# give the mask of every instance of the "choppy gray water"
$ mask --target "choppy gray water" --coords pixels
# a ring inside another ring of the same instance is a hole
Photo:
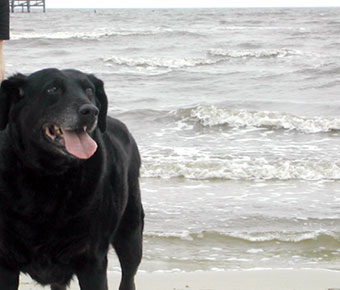
[[[181,270],[217,270],[259,268],[321,268],[340,269],[340,24],[340,9],[241,9],[151,10],[50,10],[45,14],[37,12],[29,14],[15,13],[12,17],[12,40],[5,44],[9,73],[21,72],[28,73],[45,67],[74,68],[95,74],[104,80],[110,100],[109,114],[126,122],[138,141],[143,160],[141,183],[146,214],[144,262],[140,269],[148,271]],[[111,271],[119,268],[113,256],[110,263]]]

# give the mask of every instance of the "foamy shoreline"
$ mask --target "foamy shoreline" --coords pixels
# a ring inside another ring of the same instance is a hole
[[[318,269],[308,269],[304,270],[250,270],[236,271],[214,272],[169,273],[138,273],[136,278],[137,290],[332,290],[336,290],[340,289],[340,271],[334,271]],[[38,286],[27,276],[22,276],[19,290],[30,290],[49,289]],[[117,290],[121,274],[111,272],[108,274],[109,282],[109,290]],[[73,281],[69,289],[74,290],[79,289],[76,281]]]

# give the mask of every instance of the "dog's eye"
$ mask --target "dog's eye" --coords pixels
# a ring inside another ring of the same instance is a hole
[[[59,88],[55,86],[54,87],[48,88],[47,91],[48,94],[56,94],[59,90]]]
[[[95,95],[94,94],[94,90],[91,88],[86,88],[85,91],[86,95],[91,96]]]

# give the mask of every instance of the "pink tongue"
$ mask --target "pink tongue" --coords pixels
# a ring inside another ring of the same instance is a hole
[[[87,159],[89,158],[96,152],[97,146],[96,142],[84,131],[82,132],[78,132],[67,130],[63,130],[63,135],[64,137],[66,150],[71,154],[78,158],[83,159]]]

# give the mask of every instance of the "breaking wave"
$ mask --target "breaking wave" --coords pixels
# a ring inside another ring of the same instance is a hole
[[[295,159],[283,158],[279,156],[249,156],[219,155],[209,152],[205,152],[192,148],[187,152],[167,153],[159,152],[160,149],[140,146],[143,162],[141,173],[143,177],[152,178],[182,178],[204,180],[212,179],[235,180],[340,180],[340,163],[337,159],[331,158],[320,159],[313,155],[307,158],[303,157]],[[340,130],[340,117],[303,117],[284,112],[266,111],[254,111],[222,108],[201,105],[193,108],[180,109],[171,113],[178,130],[197,130],[197,125],[207,128],[216,126],[239,128],[245,127],[256,128],[262,128],[270,130],[289,130],[296,131],[302,134],[317,134]]]
[[[113,64],[118,65],[124,65],[129,67],[162,68],[178,69],[188,67],[193,67],[203,65],[215,64],[217,61],[208,59],[200,58],[178,58],[174,59],[166,58],[145,58],[141,57],[133,58],[119,57],[115,56],[104,60],[105,63]]]
[[[150,31],[125,31],[110,31],[76,32],[65,32],[43,33],[28,33],[22,34],[18,33],[14,33],[10,36],[12,40],[35,39],[54,39],[58,40],[65,39],[82,39],[87,40],[94,39],[98,39],[106,37],[121,36],[128,36],[147,35],[151,35],[156,32]]]
[[[121,65],[131,67],[158,68],[177,69],[207,65],[215,65],[233,58],[255,58],[259,59],[264,58],[282,57],[302,55],[303,53],[297,50],[284,49],[272,50],[234,50],[212,49],[208,51],[206,56],[202,57],[187,57],[179,58],[163,57],[159,58],[155,57],[151,58],[145,57],[136,57],[132,58],[128,57],[114,56],[102,60],[109,65]]]
[[[281,57],[294,56],[299,55],[303,55],[303,52],[286,48],[282,48],[284,49],[275,49],[241,50],[234,50],[216,49],[212,49],[208,51],[208,55],[215,57],[237,58],[260,58]]]
[[[221,241],[237,242],[241,241],[251,243],[269,243],[267,242],[301,243],[310,242],[326,244],[334,244],[340,242],[340,233],[323,230],[318,231],[302,232],[261,232],[255,233],[235,232],[225,233],[209,231],[192,232],[186,231],[176,233],[154,232],[145,233],[145,238],[150,239],[175,239],[190,241],[217,240]]]
[[[59,40],[66,39],[81,39],[86,40],[106,38],[114,37],[119,36],[146,36],[162,34],[178,35],[201,36],[200,32],[190,31],[181,31],[165,28],[157,27],[157,28],[149,30],[136,29],[132,30],[123,30],[98,29],[98,30],[82,32],[78,31],[72,31],[64,32],[66,31],[46,32],[31,32],[21,33],[15,32],[11,35],[11,39],[14,40],[40,39],[54,39]]]
[[[194,158],[172,157],[159,157],[143,156],[142,177],[165,178],[175,178],[182,177],[182,178],[203,180],[212,179],[239,180],[288,180],[292,179],[299,180],[340,180],[340,163],[328,161],[308,161],[304,160],[292,161],[287,160],[279,161],[268,161],[263,158],[251,158],[249,157],[241,159],[232,158],[230,159],[216,159],[205,157],[196,158],[196,160],[191,160]]]
[[[335,130],[340,130],[340,117],[308,117],[298,116],[284,112],[268,111],[261,111],[239,110],[224,108],[218,108],[214,106],[197,106],[196,108],[180,110],[176,113],[183,116],[183,118],[188,117],[202,125],[208,127],[226,125],[234,127],[253,127],[277,129],[295,130],[304,133],[316,133],[329,132]]]

